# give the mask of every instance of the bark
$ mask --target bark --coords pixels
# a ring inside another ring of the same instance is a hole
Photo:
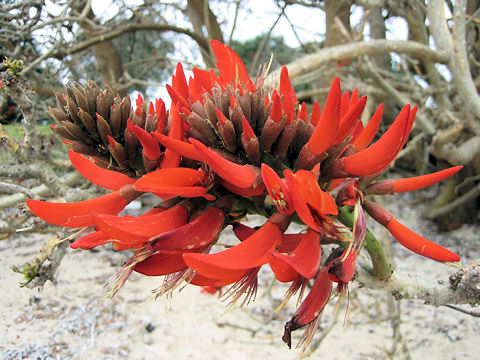
[[[197,35],[209,40],[216,40],[224,42],[222,30],[221,29],[216,16],[211,10],[209,5],[208,0],[188,0],[186,10],[185,8],[185,13],[192,24],[194,31]],[[209,47],[205,48],[201,48],[204,62],[209,67],[214,67],[215,65],[214,57]],[[204,30],[205,27],[206,33]]]
[[[92,48],[96,61],[98,71],[101,75],[104,83],[113,85],[117,83],[121,83],[124,79],[124,70],[120,55],[117,49],[111,40],[106,40],[93,44]],[[82,13],[83,11],[87,11],[87,17],[90,21],[78,23],[88,39],[101,35],[106,30],[101,28],[90,6],[90,2],[81,1],[76,3],[72,9],[74,13]],[[85,9],[85,5],[90,8]],[[119,95],[123,96],[126,94],[121,94]]]

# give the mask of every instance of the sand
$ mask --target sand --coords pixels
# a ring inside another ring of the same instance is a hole
[[[69,250],[61,265],[55,284],[48,282],[42,290],[18,287],[22,277],[9,269],[11,265],[19,266],[32,259],[43,244],[46,235],[17,235],[0,241],[0,281],[2,292],[0,299],[0,353],[4,359],[277,359],[297,359],[300,353],[298,349],[289,349],[282,341],[283,327],[293,314],[296,303],[293,299],[277,313],[273,311],[281,300],[286,286],[270,286],[272,278],[267,266],[261,277],[256,301],[243,308],[236,308],[225,314],[225,303],[215,295],[202,293],[198,287],[188,286],[169,299],[164,297],[153,301],[151,290],[162,284],[162,278],[146,277],[134,273],[124,287],[113,299],[103,299],[106,291],[104,286],[126,258],[126,254],[115,252],[105,247],[95,251]],[[395,301],[385,293],[362,288],[354,284],[350,288],[349,312],[345,323],[346,301],[335,311],[335,298],[327,307],[313,343],[319,345],[311,359],[480,359],[480,319],[443,307],[433,307],[418,301]],[[393,247],[398,271],[433,281],[446,280],[455,269],[408,252],[395,243]],[[466,225],[452,234],[432,234],[446,240],[451,248],[460,252],[465,262],[479,258],[478,228]],[[294,346],[303,331],[294,332]],[[392,318],[395,313],[398,326],[394,330]],[[425,230],[432,232],[431,226]]]

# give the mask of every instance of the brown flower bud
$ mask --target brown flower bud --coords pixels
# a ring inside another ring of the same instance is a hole
[[[85,111],[89,112],[90,110],[89,105],[86,98],[84,94],[80,89],[76,88],[74,90],[75,99],[78,106],[80,108]]]
[[[48,111],[51,117],[59,123],[61,123],[64,121],[69,120],[69,116],[64,112],[61,110],[56,108],[50,107]]]
[[[120,106],[114,103],[110,108],[110,120],[109,118],[110,128],[112,132],[113,136],[113,137],[117,137],[120,131],[122,123],[121,113],[121,109]],[[118,98],[118,102],[120,102],[120,98]]]
[[[191,110],[193,111],[203,118],[208,118],[208,116],[206,110],[204,106],[201,102],[197,100],[197,101],[192,104],[191,106]]]
[[[87,144],[91,144],[94,142],[82,131],[81,127],[78,126],[69,121],[63,121],[62,124],[67,131],[73,136],[79,140]]]
[[[97,119],[97,130],[103,142],[108,149],[109,144],[108,137],[112,135],[112,132],[110,127],[108,123],[101,115],[97,113],[96,115]]]
[[[201,117],[194,112],[192,112],[186,119],[187,123],[194,128],[203,135],[203,137],[207,139],[210,144],[214,145],[217,139],[217,137],[209,121]]]
[[[78,115],[82,123],[85,127],[91,136],[95,138],[98,138],[97,127],[95,120],[93,119],[89,113],[79,108]]]
[[[96,103],[96,112],[101,116],[104,118],[108,118],[109,112],[109,107],[107,104],[106,96],[104,92],[100,92],[97,96]]]

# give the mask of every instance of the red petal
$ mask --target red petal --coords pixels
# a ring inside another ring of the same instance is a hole
[[[277,207],[280,212],[287,214],[291,214],[294,210],[293,206],[293,202],[291,198],[287,184],[278,176],[274,170],[264,163],[262,163],[261,168],[261,173],[263,181],[268,192],[271,198]]]
[[[335,201],[329,193],[323,191],[318,184],[317,179],[312,172],[305,170],[299,170],[294,175],[295,185],[302,195],[303,199],[310,205],[320,214],[325,214],[338,215],[338,210]]]
[[[158,235],[184,225],[188,219],[188,211],[183,205],[177,205],[169,209],[153,215],[145,215],[138,217],[120,217],[103,214],[94,214],[93,219],[97,228],[111,237],[123,242],[134,243],[142,243],[154,236]]]
[[[174,253],[160,252],[151,256],[139,263],[135,265],[134,270],[135,271],[144,275],[151,276],[158,276],[170,274],[184,269],[187,267],[183,259],[183,253]]]
[[[312,109],[311,118],[310,120],[312,125],[316,126],[320,119],[321,115],[321,110],[319,105],[317,101],[314,101]]]
[[[180,104],[185,107],[188,108],[190,107],[188,101],[174,88],[167,84],[166,83],[165,87],[172,101],[175,105],[180,105]]]
[[[129,131],[133,131],[140,142],[143,148],[143,152],[147,159],[152,160],[156,160],[160,157],[161,153],[160,148],[157,142],[148,132],[141,128],[132,124],[132,122],[128,122],[128,126],[127,127]]]
[[[170,114],[171,121],[168,136],[175,139],[179,140],[183,140],[183,121],[180,116],[179,111],[180,105],[178,103],[172,106]],[[180,156],[174,150],[166,149],[160,165],[161,168],[173,168],[178,166],[180,162]]]
[[[247,90],[254,92],[255,91],[255,87],[248,75],[248,72],[244,64],[240,58],[232,49],[218,41],[212,40],[210,43],[217,60],[217,64],[216,65],[220,73],[220,79],[223,81],[224,85],[228,85],[229,83],[238,84],[239,82],[245,84]]]
[[[367,147],[373,139],[375,135],[378,130],[380,123],[382,119],[383,111],[384,106],[381,103],[371,118],[367,125],[359,135],[352,142],[356,149],[360,151]]]
[[[208,148],[196,139],[191,138],[190,140],[197,150],[203,157],[203,159],[212,169],[216,173],[225,180],[242,188],[249,188],[253,186],[257,177],[254,170],[249,165],[240,165],[229,161]]]
[[[285,170],[284,175],[291,195],[295,210],[302,221],[311,228],[317,231],[321,231],[318,225],[313,217],[305,199],[303,197],[295,181],[295,178],[293,174],[290,170]]]
[[[124,209],[129,202],[119,194],[119,190],[115,192],[89,200],[77,202],[65,203],[56,203],[34,200],[30,199],[26,201],[27,205],[34,214],[51,224],[68,227],[83,227],[93,225],[93,221],[91,216],[93,212],[99,212],[107,214],[117,214]]]
[[[331,86],[324,109],[313,133],[307,144],[312,152],[316,154],[320,154],[327,150],[331,145],[336,135],[340,119],[339,112],[340,114],[340,105],[341,91],[339,78],[335,78]]]
[[[88,234],[77,239],[72,243],[70,245],[71,248],[76,249],[78,248],[86,250],[91,249],[97,246],[103,245],[107,243],[112,241],[112,237],[107,234],[100,231],[95,231],[95,232]]]
[[[278,247],[277,251],[283,253],[290,253],[296,248],[303,238],[305,234],[283,234],[281,243]],[[235,222],[233,226],[233,231],[237,237],[240,241],[244,241],[253,234],[256,230],[239,222]]]
[[[463,168],[463,166],[456,166],[444,170],[429,174],[421,176],[414,177],[394,180],[392,190],[396,193],[407,192],[416,190],[424,188],[430,186],[447,178],[453,175]]]
[[[222,229],[222,227],[225,217],[224,211],[214,207],[211,207],[188,223],[182,226],[163,233],[157,237],[151,240],[151,246],[156,250],[188,250],[207,246],[213,241]]]
[[[263,226],[247,239],[233,247],[217,253],[209,254],[202,254],[192,253],[184,254],[184,259],[188,266],[196,271],[200,274],[212,278],[221,278],[221,269],[230,270],[243,270],[261,266],[267,262],[267,252],[279,244],[281,240],[281,233],[277,226],[268,220]]]
[[[151,135],[153,135],[157,140],[160,143],[165,147],[175,152],[184,157],[199,161],[202,161],[202,158],[195,148],[192,144],[181,140],[175,139],[157,132],[152,132]]]
[[[163,193],[169,193],[169,189],[173,187],[177,188],[182,187],[188,187],[197,185],[204,179],[205,175],[203,171],[187,168],[169,168],[165,169],[159,169],[146,174],[136,181],[134,185],[135,189],[145,189],[145,191]]]
[[[278,280],[284,282],[293,281],[299,274],[308,279],[314,278],[319,268],[321,255],[320,240],[319,234],[313,230],[309,229],[302,240],[294,251],[289,256],[276,251],[271,251],[268,257],[271,268]],[[296,276],[292,277],[292,272],[288,268],[293,269]]]
[[[196,68],[193,68],[193,72],[195,80],[197,80],[200,86],[206,90],[204,91],[206,91],[211,94],[211,89],[216,84],[214,83],[219,81],[219,80],[212,71],[208,71]]]
[[[231,284],[236,282],[240,280],[245,275],[247,271],[243,270],[239,271],[237,270],[235,271],[225,271],[224,273],[225,277],[217,279],[208,278],[199,274],[196,274],[193,279],[189,281],[190,284],[198,286],[212,286],[219,287]]]
[[[118,190],[124,186],[135,182],[137,180],[129,177],[121,173],[114,171],[104,169],[98,166],[92,161],[70,149],[68,154],[71,162],[75,169],[84,177],[93,183],[101,187],[111,190]]]
[[[271,111],[270,116],[271,119],[279,123],[282,119],[282,107],[281,100],[278,94],[274,93],[272,96],[272,107]]]
[[[366,105],[367,97],[365,96],[361,98],[351,106],[348,111],[341,119],[338,128],[337,133],[333,142],[333,145],[337,145],[341,143],[350,133],[357,122],[360,121],[360,117]]]
[[[397,118],[394,122],[381,138],[369,147],[353,155],[343,158],[344,164],[344,170],[349,174],[362,176],[376,173],[382,170],[390,164],[397,155],[404,143],[409,124],[410,105],[406,105],[399,114]]]
[[[286,66],[283,66],[281,70],[279,88],[280,96],[289,97],[293,100],[294,104],[295,103],[297,102],[297,98],[293,87],[291,84],[288,73],[288,70]]]
[[[300,243],[304,236],[304,234],[283,234],[282,239],[282,241],[277,250],[278,252],[283,253],[289,253],[293,251],[298,245]]]
[[[405,247],[414,252],[425,257],[427,257],[437,261],[446,262],[453,262],[460,261],[460,257],[456,254],[432,242],[409,229],[392,217],[386,225],[387,228],[392,235],[401,244]]]
[[[319,273],[311,290],[298,309],[297,309],[292,318],[285,326],[285,331],[282,339],[290,348],[291,344],[291,332],[312,322],[320,315],[328,302],[331,292],[332,286],[332,282],[329,277],[326,266]]]
[[[246,188],[242,188],[228,182],[220,178],[218,181],[219,184],[224,187],[228,190],[235,194],[242,196],[256,196],[261,195],[265,193],[265,186],[263,183],[259,184],[255,187]]]
[[[172,85],[175,89],[180,94],[186,99],[188,99],[189,93],[189,91],[186,79],[182,65],[179,61],[176,66],[175,81],[173,81],[173,76],[172,79]]]

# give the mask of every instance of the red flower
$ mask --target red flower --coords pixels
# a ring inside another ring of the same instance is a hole
[[[372,194],[379,195],[416,190],[433,184],[455,174],[462,168],[458,166],[431,174],[406,179],[374,181],[393,161],[407,141],[417,108],[406,105],[386,132],[372,144],[382,118],[383,106],[379,106],[365,127],[360,120],[367,101],[357,90],[342,92],[338,77],[333,81],[323,109],[315,101],[310,115],[306,103],[299,104],[286,67],[281,69],[279,83],[268,92],[263,91],[264,71],[253,82],[241,60],[233,50],[217,41],[212,41],[211,46],[217,60],[217,72],[194,68],[188,80],[180,63],[166,88],[172,101],[169,112],[160,98],[148,104],[138,95],[133,109],[130,99],[117,97],[111,88],[101,90],[92,83],[56,95],[58,106],[48,111],[59,124],[51,127],[71,148],[69,156],[74,167],[88,180],[113,192],[94,199],[72,203],[56,203],[28,200],[27,204],[34,213],[52,224],[71,227],[83,227],[92,232],[75,240],[70,246],[85,249],[111,243],[115,250],[136,250],[115,277],[111,293],[117,292],[133,271],[150,276],[167,276],[158,294],[170,292],[183,282],[213,290],[230,285],[224,296],[229,297],[231,305],[245,295],[243,304],[254,298],[257,288],[257,275],[262,266],[268,263],[277,281],[291,283],[284,302],[300,290],[299,301],[308,293],[285,328],[283,340],[291,347],[291,332],[301,327],[308,327],[300,342],[305,349],[311,339],[329,299],[333,282],[338,282],[337,291],[343,294],[354,277],[357,257],[362,249],[367,227],[363,209],[387,229],[403,245],[414,252],[438,261],[459,261],[458,255],[431,242],[403,226],[387,211],[367,198]],[[165,200],[141,216],[116,216],[130,202],[145,192]],[[225,249],[219,239],[224,229],[231,224],[240,242]],[[269,219],[259,228],[253,229],[241,223],[246,214],[259,214]],[[353,226],[339,216],[349,227],[343,227],[335,223],[341,207],[342,214],[353,206],[354,216]],[[326,262],[321,262],[322,246],[327,243],[336,244]],[[284,234],[292,220],[305,226],[298,234]],[[313,287],[308,291],[308,280],[314,280]]]

